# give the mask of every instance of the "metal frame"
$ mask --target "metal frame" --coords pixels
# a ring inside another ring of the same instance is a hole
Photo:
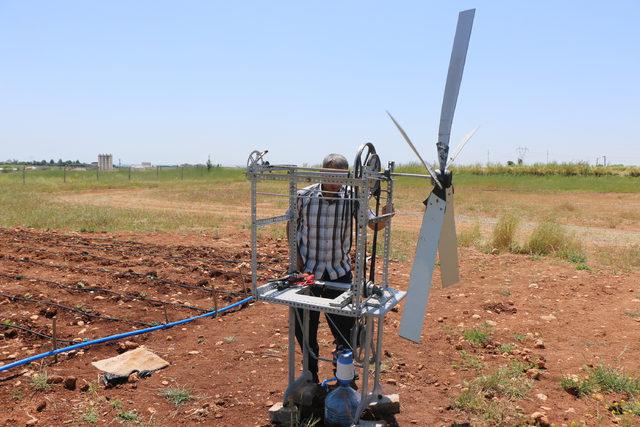
[[[271,165],[264,160],[264,153],[254,152],[249,158],[246,174],[251,183],[251,246],[252,292],[256,300],[289,306],[288,369],[288,383],[287,394],[294,385],[308,374],[308,328],[309,310],[354,317],[358,319],[355,325],[362,324],[364,328],[364,340],[359,343],[364,352],[364,358],[359,366],[361,370],[361,404],[354,420],[356,424],[368,404],[381,398],[383,393],[380,381],[384,316],[405,297],[406,292],[389,287],[388,272],[391,238],[391,223],[392,215],[388,214],[369,219],[369,190],[376,180],[386,194],[385,203],[389,213],[393,200],[393,179],[394,163],[390,162],[384,171],[373,171],[363,168],[361,177],[355,177],[343,170],[299,167],[292,165]],[[272,282],[258,284],[257,259],[257,228],[288,221],[289,272],[296,272],[298,251],[296,238],[298,183],[312,184],[320,182],[346,185],[358,190],[355,199],[358,203],[355,237],[355,261],[352,267],[353,277],[351,284],[316,281],[316,284],[344,290],[341,295],[333,299],[311,296],[307,286],[293,286],[279,291]],[[388,221],[384,231],[382,257],[382,273],[380,283],[366,283],[365,263],[367,256],[367,225],[384,220]],[[258,218],[257,209],[257,195],[278,197],[289,196],[289,214],[265,218]],[[295,333],[296,309],[303,309],[303,373],[296,379],[295,348],[296,344]],[[289,195],[258,191],[258,184],[263,181],[289,181]],[[374,285],[380,287],[381,295],[372,294],[365,298],[364,287]],[[355,355],[360,331],[356,330],[351,336],[351,344]],[[370,384],[369,364],[374,361],[373,388]],[[318,358],[319,363],[328,359]],[[377,329],[374,335],[374,325]]]

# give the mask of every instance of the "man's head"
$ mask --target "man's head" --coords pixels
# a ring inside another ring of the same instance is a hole
[[[331,153],[324,158],[322,165],[323,168],[348,170],[349,164],[347,160],[343,155],[335,153]],[[341,184],[326,183],[322,184],[322,190],[329,192],[336,192],[340,190]]]

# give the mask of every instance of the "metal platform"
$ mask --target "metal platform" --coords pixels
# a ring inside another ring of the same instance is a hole
[[[384,289],[382,297],[370,297],[364,300],[360,310],[356,309],[350,294],[350,284],[333,282],[325,282],[317,281],[315,286],[325,286],[336,289],[344,289],[343,293],[333,299],[318,297],[310,295],[310,286],[293,286],[279,291],[274,284],[268,283],[257,288],[256,293],[256,299],[273,303],[280,304],[302,309],[306,309],[351,317],[370,316],[383,316],[399,303],[405,296],[407,292],[388,288]]]

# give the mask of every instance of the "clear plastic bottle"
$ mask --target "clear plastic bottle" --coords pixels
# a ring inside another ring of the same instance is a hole
[[[353,356],[351,351],[343,351],[337,359],[336,378],[338,382],[338,387],[329,393],[325,400],[325,418],[324,416],[325,426],[334,427],[349,427],[353,425],[356,420],[354,420],[360,401],[360,395],[350,386],[355,374],[355,369],[353,363]]]
[[[354,417],[357,411],[358,406],[360,402],[360,396],[350,385],[351,381],[345,381],[339,380],[339,386],[328,394],[325,400],[325,426],[332,427],[351,427],[354,423]]]

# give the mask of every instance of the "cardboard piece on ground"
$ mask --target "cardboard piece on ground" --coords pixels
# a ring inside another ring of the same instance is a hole
[[[144,347],[145,346],[141,346],[133,350],[126,352],[114,357],[97,361],[92,363],[97,369],[117,377],[127,377],[134,372],[147,372],[159,370],[170,364]]]

